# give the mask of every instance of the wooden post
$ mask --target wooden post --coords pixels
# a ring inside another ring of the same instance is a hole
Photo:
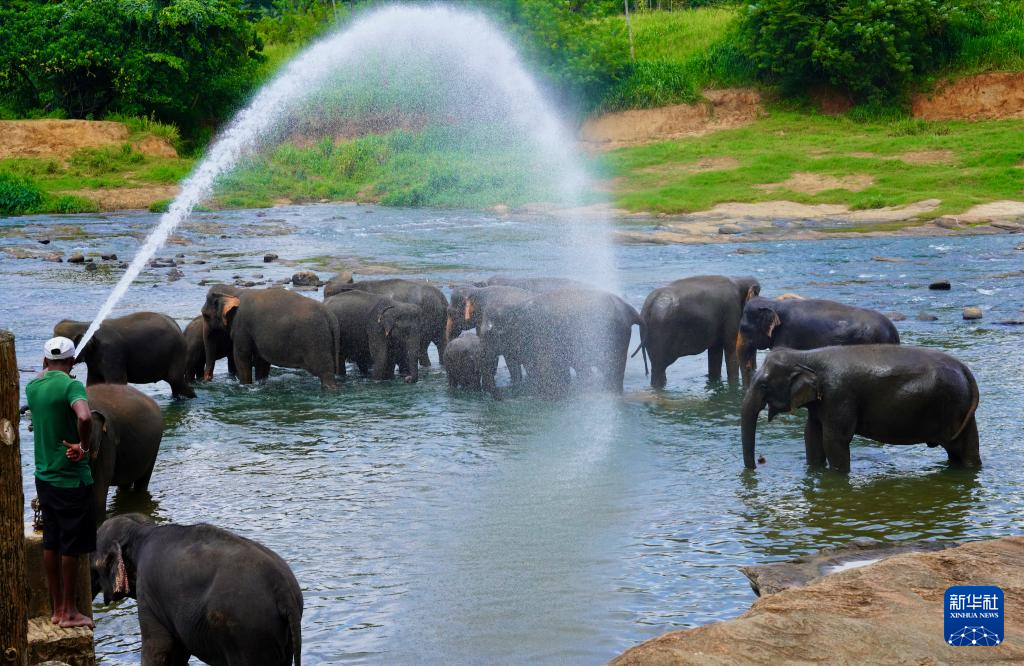
[[[0,585],[10,592],[0,596],[0,664],[26,666],[28,662],[27,626],[27,592],[24,579],[25,555],[24,497],[19,439],[19,376],[15,351],[15,337],[10,331],[0,330]]]

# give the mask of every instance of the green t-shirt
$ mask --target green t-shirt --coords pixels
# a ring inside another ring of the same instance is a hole
[[[35,477],[60,488],[73,488],[93,483],[88,456],[79,462],[72,462],[66,458],[67,449],[62,442],[78,443],[77,419],[71,405],[78,401],[87,399],[86,388],[79,382],[62,371],[48,371],[41,377],[30,382],[26,388],[26,393],[33,423],[35,462],[36,466]]]

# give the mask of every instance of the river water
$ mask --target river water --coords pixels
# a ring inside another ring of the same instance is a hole
[[[227,378],[223,360],[213,383],[198,388],[195,401],[172,402],[165,384],[143,386],[165,410],[166,431],[148,499],[110,493],[113,511],[144,510],[163,522],[211,522],[265,543],[289,561],[305,594],[304,663],[595,663],[662,632],[734,617],[755,598],[737,567],[783,559],[857,538],[967,540],[1022,531],[1024,456],[1021,414],[1024,328],[996,323],[1024,317],[1024,257],[1014,236],[870,239],[851,234],[850,239],[687,246],[623,245],[615,248],[622,295],[639,308],[650,289],[689,274],[756,274],[768,296],[789,292],[831,298],[908,316],[896,324],[904,341],[948,350],[973,367],[982,393],[978,417],[985,467],[974,473],[947,469],[943,450],[855,442],[850,477],[808,471],[803,464],[802,417],[783,416],[757,433],[767,464],[753,474],[742,471],[737,391],[707,382],[704,356],[683,359],[670,368],[667,391],[650,392],[639,357],[629,363],[624,398],[580,397],[556,404],[519,396],[496,402],[481,395],[451,394],[437,364],[414,386],[349,377],[335,393],[320,393],[317,381],[297,371],[276,370],[264,386],[241,387]],[[160,255],[183,253],[183,279],[168,282],[167,269],[148,269],[115,311],[158,310],[185,322],[197,314],[204,296],[203,279],[278,279],[304,267],[321,268],[331,256],[364,271],[398,270],[403,277],[428,277],[446,285],[497,273],[557,274],[564,246],[555,221],[541,217],[322,205],[198,215]],[[16,331],[23,384],[38,370],[40,345],[63,316],[90,320],[121,272],[0,256],[2,326]],[[123,215],[0,219],[0,248],[112,251],[128,259],[157,215]],[[137,664],[139,639],[134,601],[98,611],[97,650],[105,664]],[[31,434],[21,428],[26,495],[33,496]],[[964,305],[981,305],[985,319],[966,323],[959,314]],[[953,282],[949,292],[929,291],[926,284],[941,277]],[[268,250],[297,265],[261,262]],[[916,321],[918,311],[931,312],[938,321]],[[55,239],[46,249],[35,240],[43,235]]]

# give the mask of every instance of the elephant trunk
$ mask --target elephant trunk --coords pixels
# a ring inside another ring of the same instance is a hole
[[[409,373],[403,380],[407,383],[414,383],[418,381],[418,375],[420,340],[419,336],[412,335],[406,341],[405,355]]]
[[[454,331],[454,320],[450,313],[448,314],[445,325],[444,334],[444,339],[446,346],[452,339],[452,335]]]
[[[736,347],[742,378],[743,386],[748,387],[757,368],[756,355],[757,351],[756,347],[752,341],[744,337],[742,333],[738,333]]]
[[[755,386],[748,390],[744,399],[741,412],[741,436],[745,466],[750,469],[756,469],[754,451],[755,445],[756,423],[759,414],[766,404],[766,400],[763,389]]]

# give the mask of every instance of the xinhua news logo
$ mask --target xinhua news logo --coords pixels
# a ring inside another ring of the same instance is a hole
[[[947,588],[944,598],[944,616],[945,638],[947,645],[961,647],[975,647],[998,646],[1004,638],[1004,595],[1002,590],[995,586],[955,586]]]

